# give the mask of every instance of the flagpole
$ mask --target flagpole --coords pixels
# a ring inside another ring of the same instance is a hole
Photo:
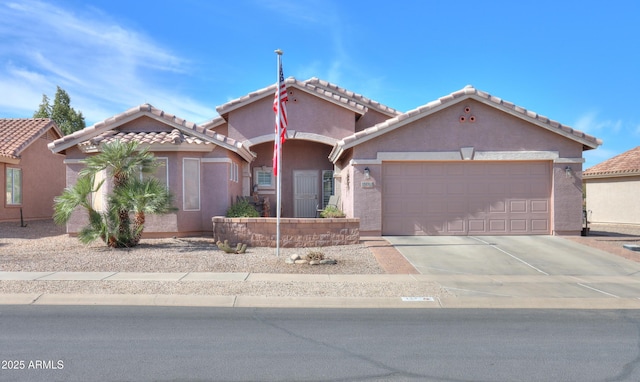
[[[281,167],[282,159],[282,150],[281,127],[281,113],[282,105],[280,101],[281,84],[281,78],[280,74],[282,50],[278,49],[274,51],[277,55],[277,85],[276,92],[278,95],[277,122],[276,120],[277,128],[277,133],[275,138],[277,142],[277,173],[276,178],[277,183],[276,194],[277,201],[276,202],[277,209],[276,216],[277,217],[276,224],[276,256],[280,256],[280,233],[281,203],[281,193],[282,165]]]

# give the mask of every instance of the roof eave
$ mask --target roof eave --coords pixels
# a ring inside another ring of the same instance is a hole
[[[596,138],[596,142],[574,134],[575,130],[535,113],[519,107],[511,104],[505,105],[501,99],[487,94],[483,96],[479,95],[475,89],[473,93],[466,92],[463,88],[464,95],[456,97],[446,96],[410,111],[382,122],[355,134],[353,139],[341,140],[330,154],[330,159],[335,163],[346,150],[375,138],[420,119],[456,104],[471,99],[497,109],[518,118],[582,144],[583,149],[595,149],[601,145],[602,141]]]
[[[583,180],[596,179],[612,178],[631,177],[636,177],[640,176],[640,170],[635,170],[634,171],[612,172],[608,172],[596,173],[592,174],[584,173],[582,175]]]
[[[594,142],[586,138],[584,133],[580,132],[584,137],[581,137],[575,134],[576,130],[533,112],[513,105],[513,107],[505,105],[502,100],[496,101],[492,100],[487,97],[482,97],[476,93],[464,96],[458,99],[458,103],[467,99],[473,99],[486,105],[496,108],[513,116],[534,124],[547,130],[582,144],[584,149],[595,149],[601,145],[602,141],[594,137],[597,140]],[[521,109],[521,111],[516,110],[516,108]]]
[[[55,153],[62,151],[94,137],[104,132],[118,127],[131,121],[139,118],[145,116],[172,127],[190,135],[200,138],[213,144],[230,150],[236,153],[249,162],[255,159],[255,155],[247,149],[237,142],[233,143],[227,142],[228,138],[224,136],[198,126],[194,123],[179,118],[175,116],[165,116],[163,111],[153,108],[149,105],[143,105],[138,107],[139,110],[135,112],[126,112],[108,119],[75,133],[76,137],[65,142],[64,139],[55,141],[48,145],[49,149]]]
[[[301,82],[292,77],[290,77],[285,80],[286,89],[294,88],[327,101],[338,106],[349,110],[362,116],[368,112],[369,107],[355,100],[344,95],[337,96],[348,100],[347,103],[341,101],[322,92],[312,89],[307,88],[304,82]],[[249,104],[263,99],[266,97],[273,97],[277,86],[274,84],[255,91],[220,106],[216,107],[216,111],[222,116]],[[387,111],[379,110],[382,113],[392,116],[396,114]],[[318,89],[330,92],[332,90],[318,87]]]

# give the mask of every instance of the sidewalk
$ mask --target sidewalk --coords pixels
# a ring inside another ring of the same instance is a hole
[[[410,308],[414,309],[451,308],[598,309],[640,309],[640,279],[632,276],[525,275],[421,274],[386,239],[379,237],[361,238],[387,274],[306,274],[181,272],[167,273],[111,272],[0,272],[0,284],[31,283],[34,288],[14,289],[33,293],[0,293],[0,305],[125,305],[170,306],[307,308]],[[640,242],[640,230],[622,233],[619,227],[610,228],[588,237],[571,237],[567,239],[640,263],[640,255],[622,248],[623,242]],[[355,289],[364,285],[374,291],[365,297],[347,297],[336,288]],[[297,293],[272,295],[264,292],[264,284],[285,290],[295,288]],[[199,294],[188,293],[179,286],[186,284],[203,284]],[[74,293],[74,289],[66,287],[75,283],[85,283],[91,286],[86,293]],[[145,287],[162,283],[166,288],[156,289]],[[215,284],[221,288],[208,288]],[[318,294],[326,290],[326,296]],[[135,284],[138,288],[127,288]]]
[[[238,282],[243,283],[278,282],[289,286],[292,282],[319,283],[335,282],[358,283],[386,283],[390,282],[419,284],[436,282],[456,295],[443,297],[433,296],[360,297],[299,296],[295,297],[242,295],[218,296],[209,295],[111,294],[74,294],[36,293],[0,294],[0,305],[119,305],[220,307],[235,308],[258,307],[285,308],[469,308],[582,309],[640,309],[640,299],[634,297],[640,290],[640,280],[629,276],[500,276],[393,274],[379,275],[307,275],[285,274],[219,273],[190,273],[76,272],[0,272],[0,281],[58,282],[75,281],[111,282],[115,281],[166,282]],[[598,285],[606,285],[607,291],[615,290],[617,294],[605,292]]]

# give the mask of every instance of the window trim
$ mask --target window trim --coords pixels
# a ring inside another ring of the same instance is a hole
[[[11,180],[11,189],[10,194],[5,194],[5,204],[9,207],[17,207],[22,206],[23,202],[23,190],[24,192],[23,183],[23,172],[22,168],[16,167],[6,167],[5,176],[5,193],[6,193],[9,185],[9,177]],[[15,203],[15,189],[14,172],[20,172],[19,192],[20,198],[19,202]],[[12,199],[8,200],[9,195]]]
[[[182,173],[182,183],[183,205],[183,211],[201,211],[201,163],[200,158],[183,158]],[[186,175],[185,171],[187,162],[195,162],[197,165],[198,178],[197,179],[197,208],[187,208],[187,204],[186,179]]]
[[[254,167],[254,184],[258,186],[258,190],[274,190],[275,188],[275,178],[273,175],[273,168],[271,167],[266,167],[263,166],[259,167]],[[262,186],[259,182],[259,178],[258,174],[261,173],[268,173],[270,176],[270,181],[271,179],[270,185],[262,184]]]
[[[330,196],[335,195],[335,187],[334,170],[322,170],[322,207],[323,209],[327,206]],[[331,189],[327,195],[325,188],[326,178],[331,180],[327,183],[331,182]]]
[[[230,172],[230,181],[238,183],[239,181],[239,165],[235,162],[231,162],[231,164],[229,168]]]
[[[157,157],[156,155],[155,160],[164,162],[165,168],[165,176],[166,182],[165,186],[168,190],[169,188],[170,181],[169,176],[169,158],[167,157]]]

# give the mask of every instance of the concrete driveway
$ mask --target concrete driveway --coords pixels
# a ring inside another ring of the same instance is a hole
[[[385,236],[387,240],[423,275],[437,282],[458,296],[565,298],[640,298],[640,264],[614,255],[555,236],[447,236],[443,237],[425,236]]]

